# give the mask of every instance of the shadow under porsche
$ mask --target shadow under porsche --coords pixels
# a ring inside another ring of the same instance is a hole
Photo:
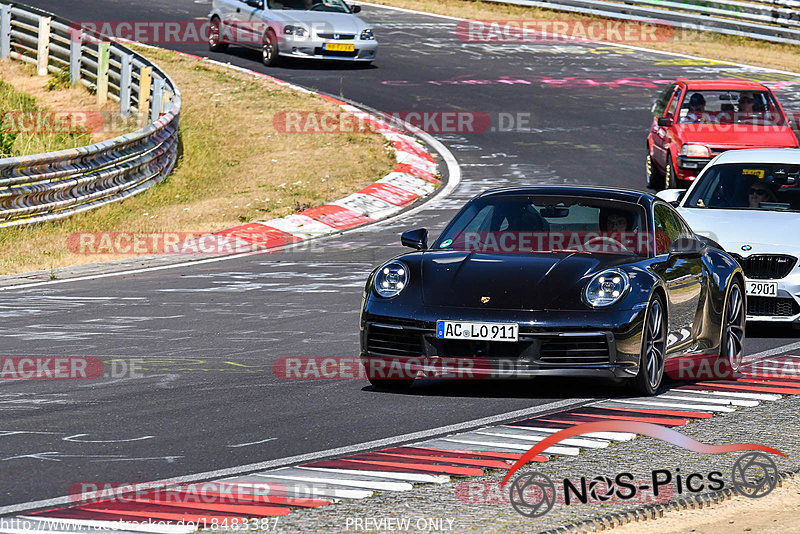
[[[707,358],[724,366],[713,366],[717,374],[736,373],[741,363],[744,334],[744,278],[739,264],[712,241],[696,235],[669,204],[645,193],[589,187],[535,186],[486,191],[469,201],[429,247],[426,229],[404,232],[402,243],[416,250],[386,262],[371,273],[365,286],[360,325],[361,358],[370,382],[379,388],[407,389],[416,377],[501,378],[545,375],[598,377],[627,382],[635,392],[652,396],[658,389],[665,373],[678,370],[679,358],[694,362]]]

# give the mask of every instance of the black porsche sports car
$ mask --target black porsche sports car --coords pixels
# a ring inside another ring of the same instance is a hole
[[[379,388],[405,389],[419,376],[486,377],[520,377],[542,375],[590,376],[628,382],[636,393],[652,396],[658,389],[666,371],[681,358],[708,358],[735,373],[742,362],[745,315],[744,275],[738,263],[711,240],[697,236],[670,205],[646,193],[590,187],[538,186],[493,190],[477,195],[463,207],[431,246],[425,229],[406,231],[401,243],[416,250],[387,261],[371,273],[366,283],[361,315],[361,359],[370,382]]]

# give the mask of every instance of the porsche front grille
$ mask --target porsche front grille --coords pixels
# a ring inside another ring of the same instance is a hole
[[[790,317],[800,313],[800,307],[793,298],[782,298],[751,296],[747,296],[747,315],[752,316],[771,316]]]
[[[579,364],[600,364],[609,363],[610,353],[607,338],[603,334],[593,335],[562,336],[543,339],[540,351],[539,361],[543,363],[572,365]]]
[[[419,357],[424,353],[422,337],[420,331],[408,330],[399,326],[389,325],[369,324],[367,334],[367,351],[374,354],[393,356]]]
[[[741,256],[735,255],[737,259],[742,267],[746,277],[750,279],[780,279],[786,277],[792,270],[797,262],[797,258],[787,255],[753,255],[743,258]]]

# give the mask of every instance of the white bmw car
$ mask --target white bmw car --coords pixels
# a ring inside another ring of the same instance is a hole
[[[283,58],[320,59],[353,62],[368,66],[375,58],[378,46],[372,28],[354,14],[360,12],[360,6],[346,4],[343,0],[213,0],[209,20],[209,49],[215,52],[224,52],[229,44],[233,44],[261,50],[263,64],[274,67]]]
[[[754,149],[727,151],[714,158],[687,190],[671,189],[660,192],[657,196],[672,203],[697,234],[711,238],[739,260],[746,276],[747,320],[800,324],[800,268],[797,261],[800,256],[800,149]]]

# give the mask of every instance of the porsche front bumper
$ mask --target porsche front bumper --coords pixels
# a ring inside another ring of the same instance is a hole
[[[440,362],[474,371],[476,378],[502,378],[544,376],[574,376],[619,379],[632,378],[638,373],[644,309],[598,313],[562,312],[538,312],[535,320],[522,318],[519,312],[493,312],[489,317],[484,310],[439,309],[421,314],[415,313],[413,318],[363,313],[361,323],[361,358],[368,372],[385,369],[398,362],[404,367],[424,372],[425,368]],[[436,337],[436,320],[488,322],[516,322],[520,325],[518,342],[477,341],[465,339],[440,339]],[[457,374],[461,378],[471,378],[468,374]]]

